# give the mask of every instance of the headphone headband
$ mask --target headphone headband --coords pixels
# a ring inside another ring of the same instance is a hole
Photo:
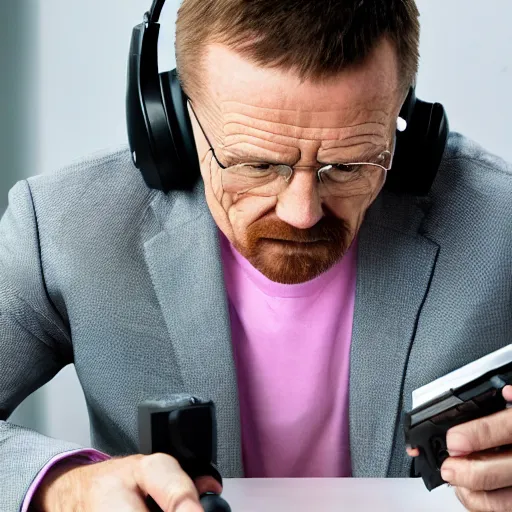
[[[165,0],[153,0],[153,3],[151,7],[149,12],[147,14],[147,19],[148,23],[158,23],[161,13],[163,7],[165,3]]]

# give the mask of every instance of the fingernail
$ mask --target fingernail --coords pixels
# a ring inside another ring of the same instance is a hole
[[[455,432],[452,433],[448,432],[447,437],[447,448],[450,456],[459,456],[466,455],[472,452],[472,448],[468,439],[465,435]]]
[[[441,476],[444,481],[448,482],[452,481],[454,476],[454,472],[452,469],[446,468],[445,469],[441,469]]]
[[[511,399],[512,397],[512,386],[510,385],[508,385],[503,388],[502,393],[503,396],[507,401]]]

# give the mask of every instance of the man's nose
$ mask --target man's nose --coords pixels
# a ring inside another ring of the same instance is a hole
[[[310,168],[305,168],[301,169],[295,169],[291,180],[286,189],[278,196],[278,200],[276,208],[276,215],[283,221],[290,225],[300,229],[307,229],[317,224],[324,215],[323,213],[322,204],[318,191],[318,185],[315,170]]]

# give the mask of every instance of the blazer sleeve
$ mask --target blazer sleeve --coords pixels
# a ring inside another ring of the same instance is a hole
[[[0,221],[0,480],[1,484],[0,501],[0,510],[7,512],[19,511],[25,495],[42,468],[57,455],[80,448],[74,444],[49,438],[38,433],[9,423],[8,418],[15,408],[30,394],[51,379],[66,365],[73,362],[69,327],[53,305],[46,287],[42,264],[37,222],[28,181],[18,183],[9,193],[9,207]]]

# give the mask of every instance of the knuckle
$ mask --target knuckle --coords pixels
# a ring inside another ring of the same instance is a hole
[[[466,466],[465,476],[464,480],[465,486],[469,489],[477,491],[481,490],[485,490],[487,482],[490,476],[488,472],[483,472],[480,470],[481,466],[478,460],[468,460]]]
[[[476,485],[474,490],[489,491],[495,488],[496,479],[495,475],[491,472],[483,472],[479,478],[477,487]]]
[[[478,443],[478,447],[486,446],[489,444],[489,440],[493,438],[493,434],[495,431],[495,429],[491,423],[489,417],[484,417],[480,419],[479,426],[476,430],[476,436]]]
[[[140,466],[143,471],[150,471],[154,468],[163,466],[164,465],[175,465],[177,469],[179,466],[176,460],[172,457],[166,454],[162,453],[157,453],[145,456],[142,456],[138,461]]]
[[[138,466],[141,460],[145,456],[138,454],[134,455],[130,455],[125,457],[114,458],[109,461],[100,463],[104,465],[109,465],[108,473],[115,473],[122,474],[132,470],[134,467]]]
[[[153,456],[144,456],[136,460],[134,468],[134,474],[138,476],[134,477],[138,481],[146,482],[150,480],[148,476],[151,472],[152,468],[154,465],[154,460]]]

